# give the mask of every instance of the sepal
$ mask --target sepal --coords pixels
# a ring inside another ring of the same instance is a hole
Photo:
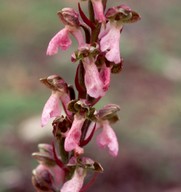
[[[79,158],[72,157],[67,165],[69,167],[80,167],[86,170],[91,170],[97,172],[102,173],[104,170],[100,163],[96,161],[93,160],[93,159],[86,157],[77,157]]]
[[[78,27],[80,26],[79,15],[74,9],[70,8],[63,8],[62,10],[57,13],[57,14],[61,20],[65,25],[68,25],[74,27]]]
[[[111,123],[114,123],[119,120],[118,115],[117,117],[117,113],[120,109],[120,107],[118,105],[114,104],[108,104],[98,111],[96,115],[97,119],[102,121],[107,120]]]
[[[46,77],[48,78],[42,78],[39,80],[49,88],[54,91],[58,91],[62,93],[68,92],[68,86],[66,82],[65,83],[64,79],[57,75],[52,75],[50,76]]]
[[[140,15],[134,11],[130,10],[132,9],[125,5],[120,5],[120,6],[109,8],[106,14],[106,18],[110,20],[114,20],[119,21],[123,23],[132,23],[137,21],[141,19]]]
[[[55,118],[52,124],[53,128],[53,132],[54,136],[55,137],[59,140],[60,140],[64,137],[66,137],[66,134],[67,132],[70,128],[71,127],[71,123],[67,117],[61,116],[56,118]]]
[[[51,145],[47,144],[40,144],[38,145],[39,151],[40,152],[34,152],[32,155],[38,162],[43,164],[45,165],[52,166],[56,164],[56,163],[53,156],[53,149]]]
[[[90,44],[86,44],[83,46],[79,47],[79,49],[74,52],[71,57],[72,62],[77,62],[75,61],[81,60],[86,57],[93,57],[99,54],[99,45],[96,43],[95,43],[91,45]]]
[[[87,105],[81,100],[73,100],[69,102],[68,106],[68,110],[74,113],[78,113],[84,116],[89,119],[95,119],[94,112],[95,114],[95,108],[92,107]]]

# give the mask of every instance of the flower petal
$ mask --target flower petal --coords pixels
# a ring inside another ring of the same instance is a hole
[[[63,185],[61,190],[59,191],[62,192],[79,192],[81,189],[83,185],[84,179],[86,175],[85,172],[85,170],[81,168],[77,168],[74,173],[73,177],[71,179],[64,183],[64,185]]]
[[[81,134],[81,129],[85,120],[84,117],[80,116],[79,114],[75,114],[73,123],[70,130],[69,131],[65,140],[64,147],[66,151],[70,151],[75,150],[78,152],[83,152],[80,149],[79,145]]]
[[[119,148],[117,138],[114,131],[113,130],[109,124],[109,122],[107,121],[103,121],[103,129],[99,136],[98,134],[97,141],[98,145],[101,147],[105,147],[107,146],[109,150],[109,152],[113,157],[114,155],[114,157],[118,155],[118,152]]]
[[[84,78],[85,84],[87,91],[88,94],[92,97],[96,98],[101,97],[105,95],[104,88],[103,90],[104,85],[101,78],[97,67],[94,62],[93,62],[91,58],[84,58],[83,63],[83,64],[85,70],[85,74]]]
[[[81,27],[75,29],[69,32],[71,32],[71,33],[76,39],[78,43],[78,45],[79,47],[84,45],[85,43],[84,37],[82,32],[80,28]]]
[[[111,69],[112,68],[108,67],[104,64],[102,68],[101,67],[100,76],[104,85],[103,87],[104,91],[107,91],[110,85],[110,81]]]
[[[105,22],[106,20],[104,13],[103,7],[102,0],[91,0],[92,2],[93,7],[94,11],[95,17],[99,22]]]
[[[53,91],[51,95],[45,105],[43,109],[41,120],[41,126],[44,127],[48,122],[50,118],[59,116],[61,113],[60,105],[59,104],[60,100],[59,98],[59,94],[60,93],[56,92]]]
[[[107,60],[111,61],[109,62],[120,63],[121,59],[120,54],[120,32],[122,28],[122,26],[116,26],[118,25],[108,23],[107,25],[106,23],[106,30],[101,30],[101,32],[99,36],[100,40],[100,47],[102,52],[106,52],[105,56]]]
[[[72,43],[71,39],[69,37],[69,32],[68,28],[65,27],[65,28],[61,30],[53,37],[49,43],[47,50],[47,55],[53,55],[57,53],[58,51],[59,46],[62,50],[67,50],[70,46]]]

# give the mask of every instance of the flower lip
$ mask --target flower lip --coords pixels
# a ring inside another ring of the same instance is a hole
[[[123,27],[122,22],[118,22],[112,21],[111,20],[106,24],[106,28],[105,30],[102,26],[99,36],[100,42],[100,48],[103,53],[105,53],[105,55],[106,59],[110,62],[114,62],[116,64],[120,63],[121,59],[120,52],[120,43],[119,45],[120,39],[120,31],[121,31]]]
[[[48,100],[47,101],[43,109],[41,120],[41,126],[44,127],[48,122],[50,118],[59,116],[61,113],[61,109],[59,105],[60,99],[60,93],[56,91],[52,91],[52,93]]]
[[[73,175],[71,179],[65,182],[60,191],[61,192],[70,192],[74,191],[75,192],[79,192],[81,189],[83,185],[84,179],[86,175],[86,171],[82,168],[76,168]]]
[[[69,152],[70,151],[75,150],[76,152],[76,150],[80,152],[83,152],[82,148],[79,147],[79,143],[81,136],[81,130],[85,120],[85,118],[78,114],[75,114],[73,122],[71,127],[65,139],[65,143],[64,145],[65,151]]]
[[[118,155],[119,147],[116,135],[114,131],[110,125],[109,121],[105,120],[106,121],[102,121],[102,131],[97,137],[97,142],[99,146],[104,148],[107,147],[109,151],[110,155],[113,155],[111,156],[116,157]]]

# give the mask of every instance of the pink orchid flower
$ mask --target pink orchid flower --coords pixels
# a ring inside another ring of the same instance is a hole
[[[60,106],[60,101],[62,104],[63,108],[65,112],[68,116],[71,116],[71,112],[66,108],[69,106],[67,106],[70,100],[70,95],[69,97],[68,93],[62,93],[58,91],[55,91],[53,90],[51,95],[47,101],[43,109],[41,120],[41,126],[43,127],[47,124],[50,119],[51,118],[60,116],[62,112],[62,110]]]
[[[65,172],[58,166],[57,165],[49,167],[49,166],[43,164],[39,164],[36,169],[33,170],[33,176],[34,174],[33,180],[34,184],[39,186],[40,188],[45,186],[50,188],[51,189],[52,187],[58,189],[60,188],[63,183],[65,176]],[[40,191],[39,189],[38,191]],[[41,186],[42,185],[44,186]]]
[[[61,30],[53,37],[49,43],[47,51],[47,55],[53,55],[57,53],[58,52],[58,48],[62,48],[60,49],[64,50],[68,49],[71,46],[72,42],[69,36],[69,32],[68,28],[65,27],[65,28]]]
[[[70,8],[65,8],[61,10],[63,11],[58,12],[58,14],[62,22],[64,23],[65,27],[61,30],[53,37],[49,43],[47,50],[47,55],[53,55],[57,53],[59,48],[63,49],[61,50],[66,50],[71,46],[72,42],[69,36],[70,34],[74,36],[77,41],[79,46],[85,44],[84,36],[83,35],[80,27],[79,16],[79,15],[74,9]]]
[[[57,91],[52,91],[52,94],[51,95],[47,101],[43,109],[41,120],[41,126],[44,127],[48,122],[50,118],[60,116],[61,112],[60,103],[60,93]]]
[[[86,173],[84,169],[82,168],[76,168],[75,172],[74,173],[72,178],[66,182],[65,182],[60,191],[61,192],[80,192],[81,189],[83,185],[84,179],[86,175]]]
[[[48,122],[50,118],[60,116],[62,111],[60,107],[60,103],[61,101],[64,111],[69,118],[72,114],[68,109],[68,104],[70,101],[70,97],[67,83],[59,76],[57,75],[52,75],[47,78],[44,78],[40,79],[42,83],[44,83],[47,87],[51,89],[52,92],[43,109],[41,120],[41,126],[44,127]]]
[[[71,46],[72,42],[69,36],[69,34],[71,34],[75,37],[77,41],[79,46],[80,46],[85,43],[83,35],[80,29],[81,28],[77,28],[69,27],[65,26],[65,28],[61,30],[53,37],[49,43],[47,50],[47,55],[53,55],[57,53],[59,48],[63,49],[61,50],[66,50]]]
[[[102,120],[100,127],[102,127],[102,132],[98,135],[97,140],[98,145],[101,147],[106,147],[107,145],[110,154],[114,157],[115,157],[119,154],[118,153],[119,148],[117,138],[115,133],[111,127],[108,120],[104,120],[103,122]]]
[[[100,74],[93,58],[89,57],[85,57],[83,60],[83,64],[85,71],[85,73],[84,80],[87,91],[88,94],[92,97],[96,98],[103,97],[105,94],[105,79],[107,78],[106,73],[103,72]]]
[[[122,24],[119,23],[115,21],[110,21],[106,24],[106,28],[105,30],[103,25],[101,31],[99,35],[100,44],[100,48],[102,52],[105,52],[105,56],[108,61],[113,62],[117,64],[121,62],[120,51],[120,34],[123,27]]]
[[[81,154],[83,153],[83,150],[79,145],[80,140],[81,136],[81,131],[83,124],[85,120],[86,119],[82,116],[78,114],[75,114],[74,117],[73,123],[71,127],[71,128],[67,134],[64,145],[64,147],[66,151],[70,151],[75,150],[76,153]]]

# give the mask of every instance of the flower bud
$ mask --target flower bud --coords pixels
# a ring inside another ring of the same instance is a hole
[[[48,192],[52,191],[53,180],[53,176],[50,172],[47,167],[43,165],[39,165],[36,169],[33,170],[32,182],[37,191],[43,191],[41,192],[45,191]]]

